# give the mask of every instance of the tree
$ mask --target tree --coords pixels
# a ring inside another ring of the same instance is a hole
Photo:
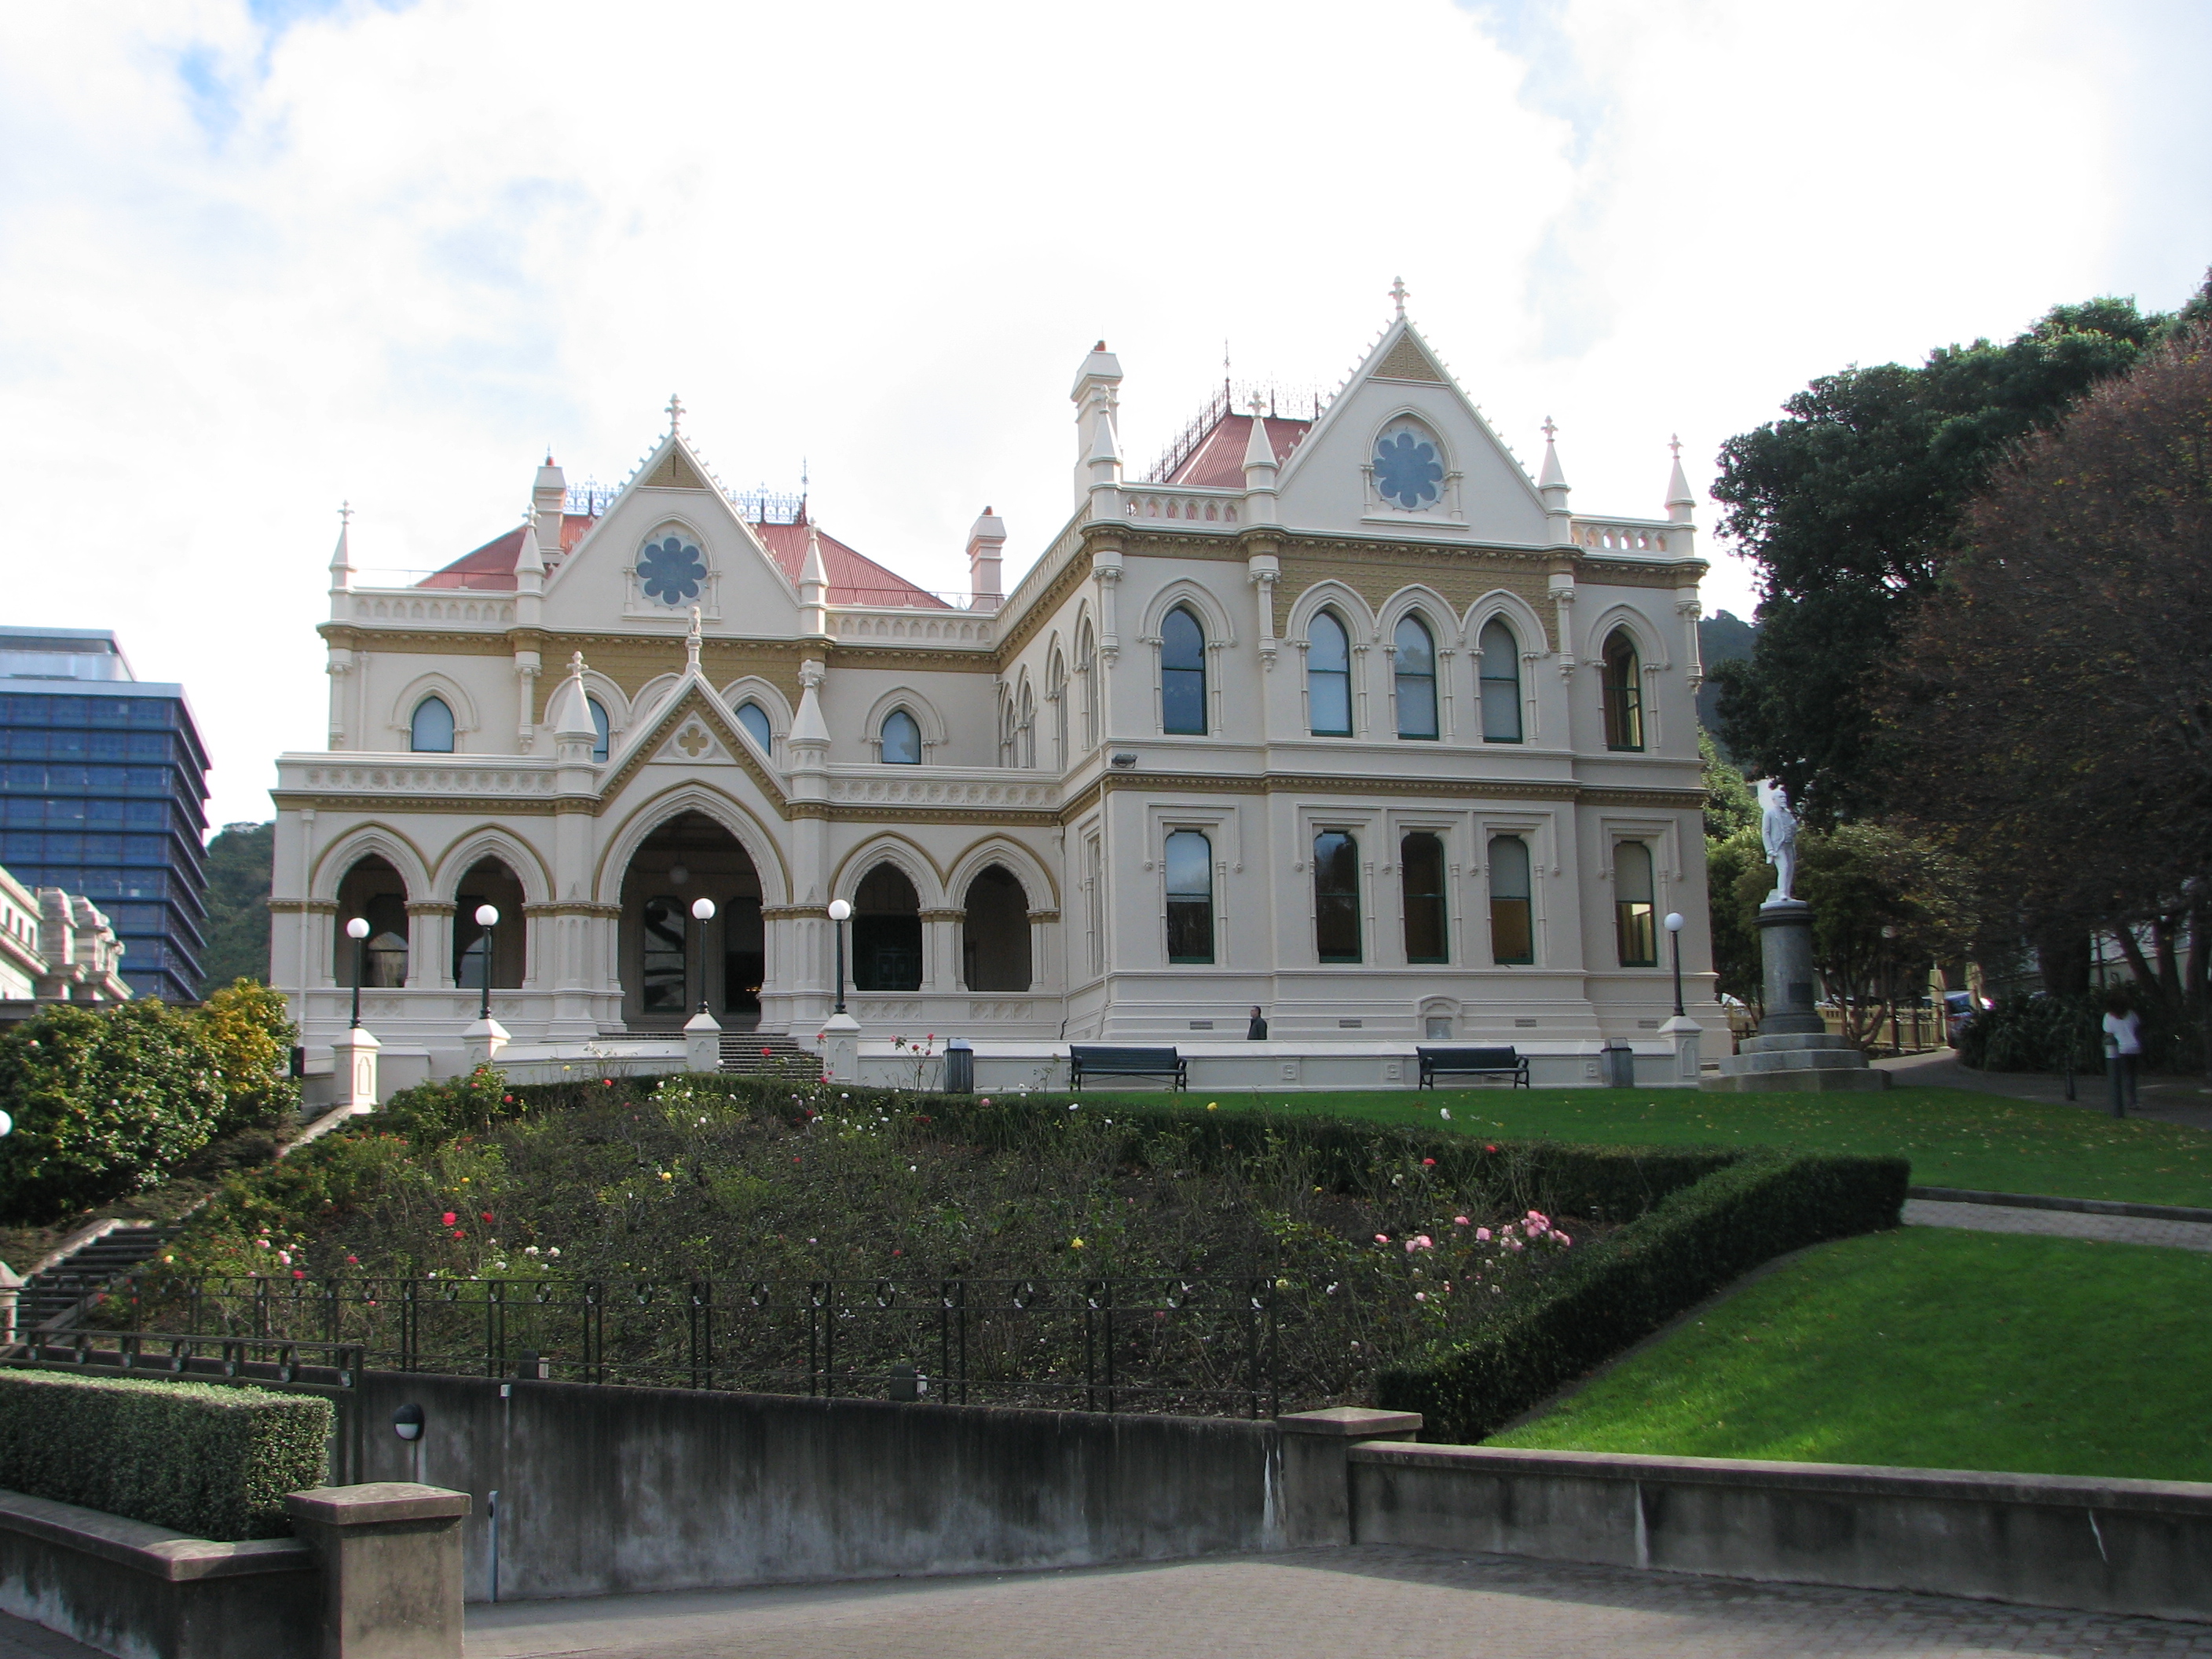
[[[1917,369],[1889,363],[1819,378],[1784,404],[1787,416],[1723,444],[1714,495],[1726,506],[1721,530],[1759,565],[1764,592],[1751,658],[1717,665],[1723,742],[1747,768],[1780,776],[1802,814],[1816,824],[1879,810],[1893,799],[1875,750],[1875,673],[1891,659],[1899,634],[1960,547],[1960,515],[1992,468],[2021,439],[2052,422],[2091,387],[2130,368],[2172,319],[2139,312],[2131,300],[2106,298],[2057,309],[2009,343],[1939,349]]]
[[[1749,659],[1753,653],[1757,631],[1755,624],[1723,610],[1714,616],[1700,619],[1698,624],[1699,654],[1708,676],[1697,694],[1697,712],[1701,729],[1718,738],[1720,683],[1712,678],[1712,672],[1721,664]],[[1735,757],[1722,741],[1721,751],[1731,760]]]
[[[203,983],[205,988],[225,986],[241,977],[264,983],[270,978],[270,921],[266,902],[271,891],[275,824],[271,822],[228,823],[208,844],[207,945],[202,954]]]
[[[2212,919],[2212,323],[2187,329],[2079,403],[2061,427],[2034,438],[1997,470],[1964,525],[1967,547],[1910,628],[1886,712],[1899,758],[1917,775],[1942,780],[1917,810],[1989,871],[2002,873],[2030,927],[2113,929],[2143,986],[2179,1011],[2206,999],[2206,921]],[[2179,958],[2185,933],[2196,946],[2186,969]]]
[[[1737,890],[1750,871],[1766,872],[1756,797],[1741,773],[1719,754],[1710,732],[1699,732],[1706,794],[1704,818],[1707,870],[1710,933],[1718,990],[1755,1007],[1761,1004],[1762,965],[1756,927],[1740,899]]]
[[[43,1223],[75,1210],[147,1188],[208,1142],[225,1111],[220,1067],[195,1018],[150,998],[100,1010],[71,1004],[51,1005],[0,1037],[0,1103],[15,1118],[15,1131],[0,1143],[0,1218],[14,1223]]]
[[[1973,877],[1965,863],[1933,840],[1888,825],[1856,823],[1800,836],[1797,891],[1812,906],[1814,965],[1842,1012],[1844,1036],[1865,1047],[1895,1011],[1900,994],[1916,999],[1924,991],[1933,963],[1962,954],[1978,931]]]

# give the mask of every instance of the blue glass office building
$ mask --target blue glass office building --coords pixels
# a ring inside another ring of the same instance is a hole
[[[56,886],[88,897],[106,915],[126,946],[120,969],[136,995],[186,1001],[198,998],[205,908],[204,840],[207,757],[181,685],[136,681],[113,635],[108,631],[0,628],[0,863],[27,886]]]

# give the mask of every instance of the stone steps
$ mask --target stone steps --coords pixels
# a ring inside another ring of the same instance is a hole
[[[726,1074],[775,1078],[805,1083],[819,1082],[822,1075],[822,1060],[781,1033],[723,1033],[720,1043],[720,1060],[719,1070]]]

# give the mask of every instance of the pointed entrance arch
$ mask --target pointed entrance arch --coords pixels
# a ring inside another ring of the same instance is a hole
[[[624,1024],[634,1030],[677,1030],[704,1000],[726,1030],[757,1030],[766,961],[761,885],[757,868],[742,846],[727,830],[702,812],[684,811],[658,826],[631,856],[622,884],[620,947]],[[691,907],[702,896],[713,901],[717,914],[703,925],[694,920]]]
[[[1020,881],[1000,864],[987,865],[969,884],[963,898],[963,981],[970,991],[1025,992],[1030,989],[1032,976],[1029,900]]]

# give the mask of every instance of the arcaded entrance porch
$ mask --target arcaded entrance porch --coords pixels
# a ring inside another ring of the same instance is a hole
[[[631,859],[622,887],[619,951],[624,1025],[634,1031],[675,1031],[704,1004],[726,1030],[754,1030],[759,1026],[766,961],[761,885],[756,867],[741,845],[722,826],[700,812],[685,812],[657,828]],[[711,901],[715,913],[703,922],[695,918],[695,906],[701,898]]]

